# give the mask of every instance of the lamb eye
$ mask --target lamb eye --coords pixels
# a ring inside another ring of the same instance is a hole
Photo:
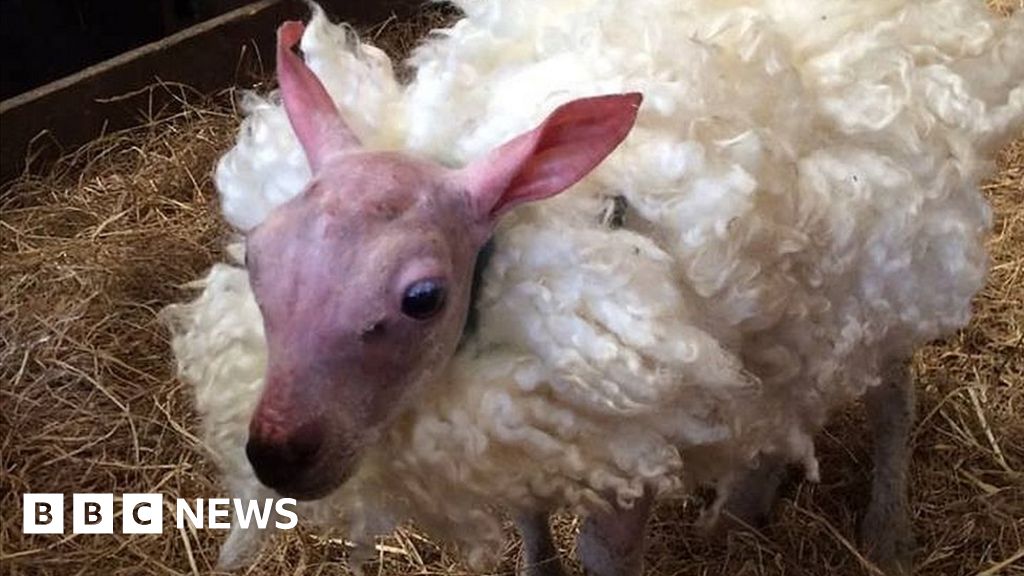
[[[445,290],[440,280],[434,279],[418,280],[410,285],[405,289],[401,305],[403,314],[417,320],[425,320],[437,314],[443,307],[445,300]]]

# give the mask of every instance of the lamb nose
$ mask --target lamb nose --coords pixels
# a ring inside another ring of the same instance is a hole
[[[323,443],[324,435],[315,423],[307,423],[295,430],[282,440],[266,438],[257,433],[252,433],[246,445],[246,454],[260,482],[271,488],[278,489],[284,488],[296,482],[316,461]]]

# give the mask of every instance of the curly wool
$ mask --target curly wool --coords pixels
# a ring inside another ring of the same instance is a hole
[[[479,329],[440,376],[367,456],[356,476],[330,497],[301,506],[305,515],[364,540],[408,518],[461,544],[479,562],[502,536],[494,509],[562,506],[584,512],[613,498],[626,507],[647,488],[665,492],[698,482],[715,482],[723,489],[762,453],[783,454],[816,475],[813,438],[831,411],[876,385],[882,363],[965,324],[987,268],[983,242],[991,216],[976,187],[996,148],[1024,122],[1024,14],[1000,20],[970,0],[773,1],[585,0],[463,0],[464,20],[431,36],[410,59],[418,74],[408,86],[397,83],[388,57],[316,12],[300,45],[308,61],[368,148],[400,148],[453,165],[462,164],[536,124],[556,106],[579,96],[636,90],[646,95],[637,124],[627,141],[588,178],[553,200],[518,209],[502,223],[478,307]],[[195,386],[207,442],[237,495],[262,494],[243,453],[249,416],[258,398],[265,356],[261,322],[243,268],[221,264],[210,272],[198,301],[169,310],[181,375]],[[249,96],[239,141],[218,166],[217,182],[226,219],[243,233],[304,187],[310,172],[277,99]],[[628,202],[624,226],[612,230],[601,218],[618,195]],[[236,531],[223,554],[228,561],[245,554],[249,536]]]

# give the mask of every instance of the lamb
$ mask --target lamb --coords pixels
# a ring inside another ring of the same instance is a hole
[[[993,152],[1024,123],[1024,15],[999,20],[970,0],[767,2],[568,0],[462,0],[465,19],[428,39],[411,59],[417,75],[407,86],[397,82],[388,57],[315,11],[309,24],[286,23],[279,32],[280,98],[249,95],[239,141],[218,165],[217,182],[225,217],[246,239],[232,248],[235,261],[213,267],[196,301],[167,309],[180,375],[194,386],[206,442],[236,497],[297,496],[306,520],[340,528],[363,543],[407,519],[462,546],[472,566],[482,565],[502,538],[496,507],[516,515],[532,575],[558,574],[546,513],[562,507],[586,516],[578,544],[583,565],[592,574],[638,574],[642,568],[642,527],[652,502],[663,494],[711,483],[719,492],[708,521],[725,509],[746,520],[766,513],[782,466],[797,461],[811,480],[818,476],[813,439],[832,411],[864,396],[876,441],[873,495],[864,520],[865,545],[888,573],[909,572],[912,538],[906,510],[907,439],[914,404],[906,360],[918,345],[965,325],[986,269],[983,241],[991,215],[977,188]],[[236,528],[221,552],[224,566],[250,556],[261,534]],[[291,51],[300,38],[305,63]]]

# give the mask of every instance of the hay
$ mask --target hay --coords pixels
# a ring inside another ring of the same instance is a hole
[[[148,536],[26,536],[21,533],[21,494],[28,492],[162,492],[166,500],[224,495],[198,439],[189,390],[173,378],[165,330],[154,317],[162,306],[189,297],[181,285],[201,275],[221,254],[227,231],[220,222],[210,175],[215,159],[231,144],[238,121],[229,92],[210,99],[182,93],[191,103],[181,114],[153,120],[141,128],[99,139],[64,159],[46,176],[24,177],[0,190],[0,461],[4,470],[0,480],[0,563],[7,574],[186,574],[211,572],[223,532],[174,530],[172,513],[166,513],[164,534]],[[998,175],[984,188],[997,216],[990,246],[993,262],[989,283],[977,300],[972,325],[948,340],[923,349],[916,360],[920,403],[912,478],[913,509],[921,550],[917,558],[920,575],[1022,573],[1024,538],[1024,135],[1001,152]],[[741,532],[716,541],[703,538],[694,526],[699,502],[683,499],[662,504],[651,524],[648,559],[650,574],[869,574],[855,551],[856,524],[869,492],[869,441],[859,409],[840,415],[821,437],[823,482],[786,485],[774,522],[760,532]],[[340,563],[349,550],[344,543],[300,530],[275,539],[248,573],[265,575],[348,573]],[[452,552],[405,528],[378,545],[378,561],[367,569],[380,574],[465,574]],[[395,54],[405,53],[419,36],[452,16],[452,11],[436,6],[409,22],[389,22],[364,32]],[[571,555],[576,520],[562,515],[554,523],[562,551]],[[499,571],[514,573],[519,549],[511,544]]]

